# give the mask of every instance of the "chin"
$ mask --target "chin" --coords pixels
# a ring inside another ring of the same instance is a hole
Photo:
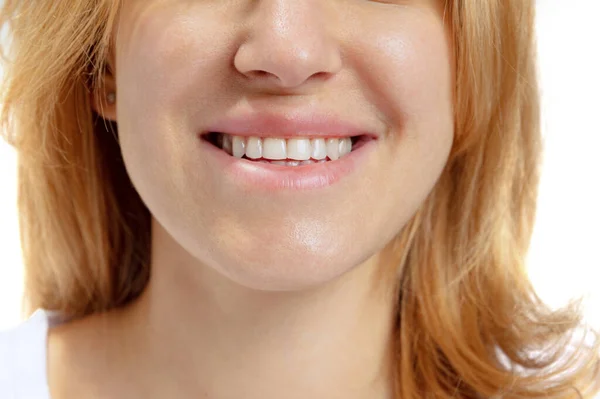
[[[349,250],[341,245],[331,246],[331,242],[327,242],[328,251],[315,251],[301,243],[294,245],[264,245],[253,250],[232,249],[220,262],[211,262],[211,267],[235,283],[250,289],[265,291],[302,291],[314,289],[327,285],[338,279],[343,275],[353,270],[372,255],[365,252],[362,256],[355,250]]]

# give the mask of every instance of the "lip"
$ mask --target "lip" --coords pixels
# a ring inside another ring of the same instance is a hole
[[[296,166],[292,167],[258,162],[232,156],[205,140],[199,137],[200,147],[209,163],[215,166],[211,169],[222,172],[224,180],[231,182],[245,192],[257,191],[262,192],[295,191],[314,190],[331,186],[362,170],[370,152],[375,148],[376,140],[369,140],[364,142],[357,148],[348,154],[336,160],[313,164]]]
[[[358,124],[345,121],[338,117],[323,114],[298,112],[292,115],[283,115],[264,113],[255,113],[224,119],[208,127],[203,133],[216,132],[240,136],[271,137],[287,138],[300,137],[316,137],[339,138],[365,135],[373,139],[377,139],[377,134],[365,127]]]
[[[207,127],[199,136],[200,146],[217,170],[222,171],[224,178],[232,182],[244,191],[254,191],[273,192],[283,190],[312,190],[331,186],[362,170],[370,152],[376,147],[376,142],[379,137],[375,130],[360,124],[347,121],[339,117],[306,109],[284,114],[278,114],[263,112],[254,112],[223,119]],[[348,154],[334,161],[292,167],[258,162],[232,156],[202,138],[202,136],[211,132],[215,132],[238,136],[291,138],[297,137],[314,138],[340,138],[362,136],[361,142]]]

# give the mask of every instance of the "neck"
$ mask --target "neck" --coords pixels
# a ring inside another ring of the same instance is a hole
[[[282,398],[376,398],[391,399],[391,358],[393,337],[395,298],[391,289],[374,289],[378,262],[375,257],[325,286],[302,292],[267,292],[254,290],[238,285],[208,267],[201,265],[169,238],[167,233],[158,228],[154,232],[151,280],[143,295],[126,310],[130,316],[128,325],[138,369],[142,363],[141,375],[152,376],[152,384],[161,385],[157,388],[157,397],[206,397],[215,399],[240,397],[269,399]],[[144,353],[147,358],[139,359],[139,353]],[[163,388],[165,396],[158,393]]]

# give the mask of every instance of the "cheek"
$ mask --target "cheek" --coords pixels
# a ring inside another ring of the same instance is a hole
[[[370,98],[391,126],[403,126],[409,135],[411,131],[422,133],[421,129],[412,129],[405,124],[432,124],[439,126],[452,124],[452,67],[448,32],[436,10],[407,9],[383,15],[379,14],[371,20],[366,19],[360,30],[363,34],[353,42],[361,45],[351,50],[357,56],[355,62],[361,80],[365,81]]]
[[[180,3],[154,2],[156,5],[147,6],[142,9],[133,10],[124,16],[123,23],[126,27],[119,35],[117,57],[119,100],[125,107],[150,116],[176,113],[182,115],[192,114],[203,108],[209,112],[211,107],[210,96],[206,95],[207,90],[225,80],[227,71],[223,67],[223,60],[233,55],[235,42],[227,39],[233,35],[234,24],[208,9],[197,7],[191,12]],[[211,87],[205,87],[208,81]]]
[[[364,82],[364,92],[375,106],[379,115],[389,127],[384,148],[391,163],[380,166],[383,179],[387,181],[387,201],[382,201],[382,206],[389,206],[388,213],[399,216],[389,223],[396,223],[400,220],[405,221],[417,209],[434,187],[447,162],[454,136],[453,83],[451,48],[449,34],[436,11],[408,9],[384,16],[381,12],[371,20],[366,19],[360,30],[361,34],[353,39],[354,46],[347,51],[354,56],[353,61],[359,81]]]
[[[117,113],[121,146],[129,174],[139,191],[148,192],[148,201],[157,201],[164,197],[167,191],[189,186],[190,162],[190,149],[197,145],[193,122],[199,118],[190,116],[201,111],[209,115],[215,110],[215,103],[210,101],[213,96],[208,91],[220,79],[225,79],[222,62],[231,46],[231,40],[214,40],[215,36],[226,37],[231,25],[217,19],[213,13],[209,16],[203,16],[201,8],[196,7],[194,14],[189,14],[180,3],[154,1],[145,4],[141,1],[124,10],[117,38],[117,88],[118,92]],[[172,206],[169,199],[164,199],[165,206]],[[209,88],[205,82],[212,82]]]
[[[362,71],[374,71],[372,97],[377,103],[378,108],[384,110],[386,118],[391,129],[390,141],[397,145],[390,146],[390,150],[395,152],[395,170],[401,169],[402,174],[407,180],[404,186],[430,190],[447,161],[453,139],[454,120],[453,113],[453,81],[450,36],[437,11],[416,9],[402,13],[389,21],[372,26],[370,33],[370,56],[363,58],[370,61],[362,65]]]

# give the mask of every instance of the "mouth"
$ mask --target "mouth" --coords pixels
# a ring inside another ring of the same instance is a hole
[[[254,137],[233,135],[220,132],[209,132],[202,135],[201,139],[232,157],[258,163],[272,164],[281,166],[296,167],[321,163],[328,163],[340,160],[348,156],[353,152],[372,141],[374,137],[367,135],[363,135],[343,137],[295,137],[291,138],[281,137]]]

